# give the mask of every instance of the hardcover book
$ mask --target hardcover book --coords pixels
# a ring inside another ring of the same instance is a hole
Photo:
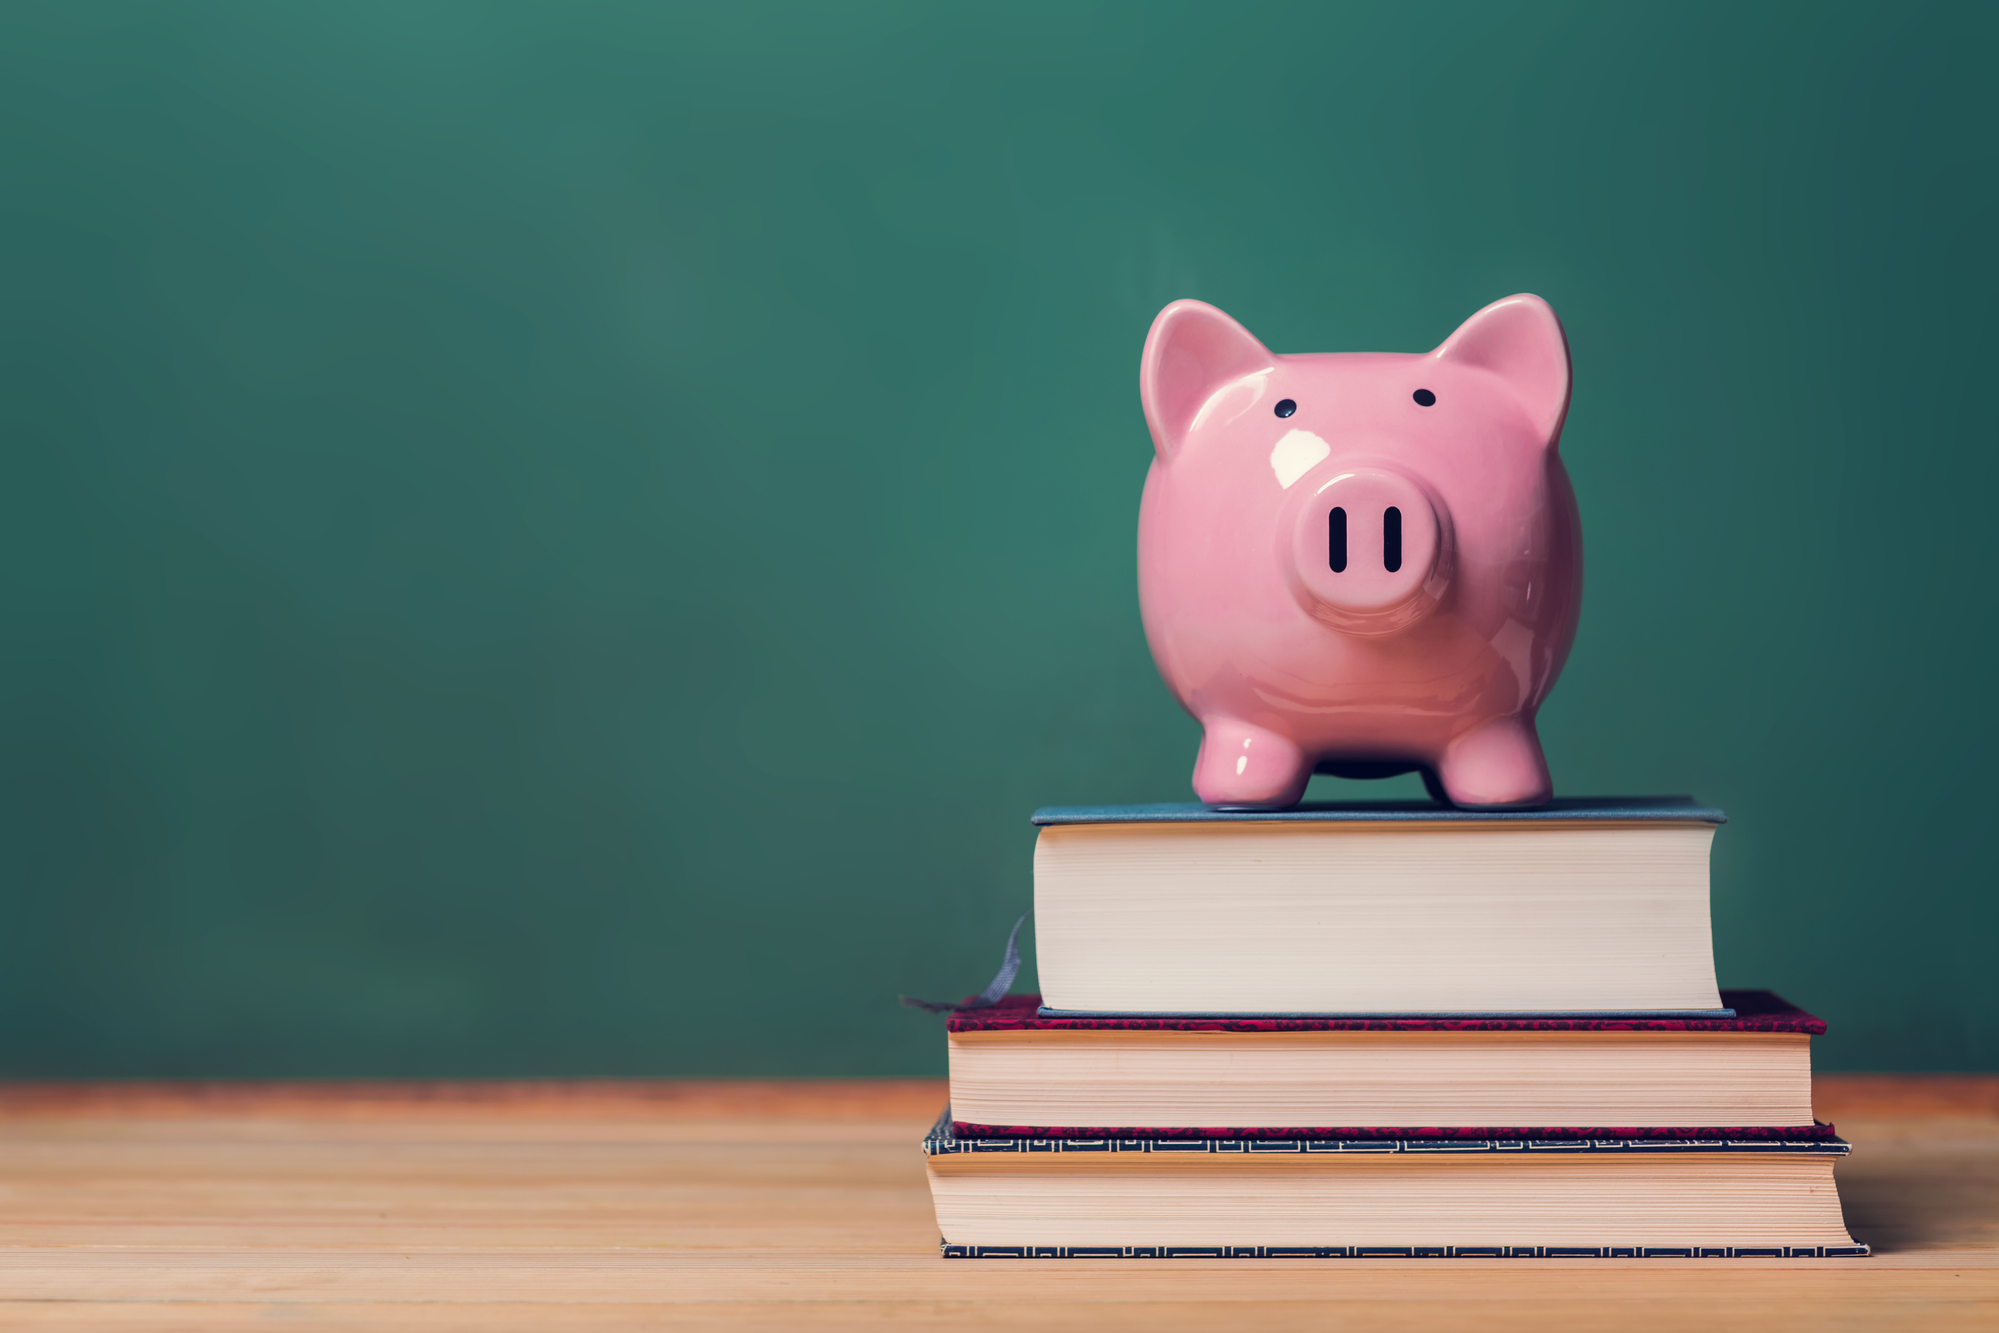
[[[1813,1122],[1809,1040],[1825,1031],[1825,1022],[1762,990],[1722,992],[1733,1018],[1241,1018],[1061,1016],[1041,1010],[1036,995],[1008,996],[992,1007],[954,1011],[947,1022],[951,1098],[960,1137],[1380,1139],[1431,1138],[1830,1140],[1832,1128]]]
[[[954,1134],[948,1107],[923,1145],[945,1257],[1554,1257],[1861,1256],[1869,1252],[1846,1233],[1833,1185],[1833,1165],[1849,1150],[1844,1142],[1522,1139],[966,1139]]]
[[[1049,1010],[1081,1014],[1511,1015],[1518,1014],[1637,1014],[1726,1017],[1715,982],[1709,919],[1708,852],[1722,813],[1684,798],[1561,800],[1531,811],[1463,811],[1419,801],[1309,805],[1286,811],[1226,812],[1195,805],[1046,808],[1036,813],[1035,906],[1039,974]]]

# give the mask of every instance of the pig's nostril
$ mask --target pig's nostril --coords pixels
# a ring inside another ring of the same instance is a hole
[[[1398,571],[1402,564],[1402,515],[1398,507],[1390,507],[1384,512],[1383,525],[1383,561],[1385,569],[1391,573]]]
[[[1344,507],[1334,507],[1329,514],[1329,566],[1334,573],[1344,572],[1347,566],[1347,516]]]

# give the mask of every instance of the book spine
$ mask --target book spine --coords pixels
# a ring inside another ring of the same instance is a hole
[[[939,1242],[943,1258],[1143,1259],[1148,1258],[1501,1258],[1546,1259],[1603,1258],[1847,1258],[1868,1256],[1872,1250],[1865,1244],[1801,1246],[1696,1246],[1454,1245],[1336,1246],[1216,1245],[1092,1246],[974,1245]]]
[[[951,1134],[960,1139],[1093,1140],[1168,1139],[1363,1141],[1623,1141],[1828,1142],[1837,1138],[1834,1126],[1823,1122],[1805,1126],[1694,1127],[1290,1127],[1262,1126],[1196,1127],[1166,1126],[1132,1127],[997,1125],[952,1121]]]

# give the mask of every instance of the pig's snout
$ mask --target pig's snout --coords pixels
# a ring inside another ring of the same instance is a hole
[[[1448,572],[1449,536],[1447,523],[1429,496],[1412,479],[1384,467],[1341,469],[1305,496],[1292,524],[1291,575],[1295,593],[1313,614],[1338,628],[1360,634],[1387,634],[1413,623],[1435,606]]]

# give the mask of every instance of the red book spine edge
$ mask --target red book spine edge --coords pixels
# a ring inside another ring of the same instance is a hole
[[[1772,1032],[1824,1035],[1825,1020],[1792,1006],[1770,992],[1724,991],[1723,1003],[1738,1010],[1736,1018],[1307,1018],[1253,1017],[1198,1018],[1131,1016],[1078,1018],[1041,1018],[1039,994],[1008,995],[990,1008],[952,1010],[946,1024],[948,1032],[1097,1030],[1226,1032],[1235,1033],[1324,1031],[1545,1031]]]

